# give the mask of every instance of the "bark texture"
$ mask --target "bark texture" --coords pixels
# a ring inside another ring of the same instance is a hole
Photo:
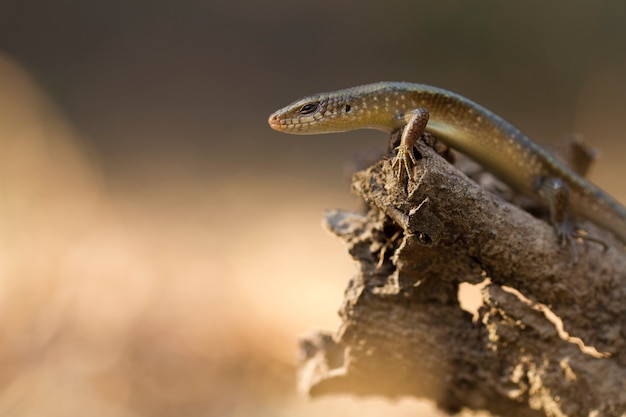
[[[607,247],[588,241],[577,243],[578,259],[575,263],[571,247],[561,247],[552,228],[543,218],[545,211],[530,201],[515,195],[466,159],[454,166],[432,147],[431,137],[417,144],[416,182],[398,181],[386,157],[353,177],[353,188],[367,204],[365,212],[329,211],[325,217],[326,226],[348,244],[350,254],[358,262],[358,273],[350,280],[340,312],[341,326],[335,333],[315,333],[301,341],[300,389],[312,396],[348,392],[356,395],[409,396],[432,399],[441,408],[453,414],[463,409],[484,410],[504,416],[625,416],[626,412],[626,258],[623,245],[607,232],[579,219],[578,225],[590,235],[603,241]],[[474,316],[460,307],[458,295],[461,283],[482,285],[482,305]]]

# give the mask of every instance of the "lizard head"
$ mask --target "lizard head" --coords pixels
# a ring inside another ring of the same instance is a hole
[[[287,133],[300,134],[313,134],[339,132],[363,128],[370,128],[388,131],[401,127],[405,122],[401,115],[406,108],[403,94],[396,92],[397,88],[389,83],[377,83],[369,85],[351,88],[329,93],[316,94],[296,101],[270,115],[268,122],[273,129]],[[397,94],[393,101],[389,99],[388,94]],[[393,102],[398,108],[392,107]]]
[[[349,130],[349,126],[346,126],[347,116],[352,111],[352,106],[346,102],[345,98],[340,100],[329,96],[319,95],[315,95],[299,100],[277,111],[271,115],[268,120],[269,125],[274,129],[283,132],[297,134],[311,134],[336,132]]]

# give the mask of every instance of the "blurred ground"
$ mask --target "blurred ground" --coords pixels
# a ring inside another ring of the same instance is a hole
[[[459,1],[438,4],[368,1],[353,5],[322,0],[315,4],[200,1],[123,3],[62,1],[1,1],[0,6],[0,370],[0,416],[205,416],[292,415],[438,415],[429,404],[410,400],[396,402],[343,398],[308,401],[294,394],[296,336],[315,328],[335,329],[338,322],[335,313],[353,267],[341,243],[319,228],[323,208],[355,208],[344,170],[358,150],[386,148],[386,135],[374,131],[315,137],[293,137],[270,131],[265,121],[270,112],[305,94],[380,80],[402,80],[430,83],[460,92],[501,113],[540,141],[551,141],[577,131],[602,153],[592,170],[592,180],[624,202],[626,198],[624,175],[626,68],[626,6],[616,3],[561,2],[511,5],[489,2],[471,6]]]

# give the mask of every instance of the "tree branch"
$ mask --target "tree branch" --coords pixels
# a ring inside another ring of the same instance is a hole
[[[301,341],[300,389],[313,396],[334,393],[351,393],[361,395],[414,396],[432,399],[443,409],[453,413],[465,407],[510,416],[620,416],[626,412],[626,258],[623,245],[606,232],[587,222],[578,223],[587,233],[606,242],[608,248],[590,242],[578,244],[579,260],[574,264],[571,248],[560,246],[551,225],[506,200],[525,201],[507,191],[492,177],[476,170],[473,164],[461,161],[460,165],[487,188],[483,188],[421,141],[416,150],[420,157],[416,170],[417,182],[398,182],[386,158],[354,176],[353,188],[370,207],[366,214],[334,210],[326,214],[326,227],[346,241],[351,255],[359,264],[359,273],[350,281],[340,313],[342,323],[336,334],[318,333]],[[463,283],[483,284],[483,303],[475,320],[459,305],[458,288]],[[524,201],[525,207],[541,212],[535,204]]]

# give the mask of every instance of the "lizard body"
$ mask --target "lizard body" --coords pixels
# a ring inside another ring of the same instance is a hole
[[[578,235],[570,223],[569,210],[612,232],[626,245],[626,209],[606,193],[577,174],[507,121],[471,100],[449,91],[426,85],[397,82],[382,82],[306,97],[272,114],[268,123],[275,130],[296,134],[313,134],[337,132],[365,128],[371,128],[390,132],[405,127],[394,165],[410,174],[410,166],[415,163],[412,148],[424,129],[451,147],[469,156],[510,186],[525,194],[545,202],[549,207],[552,221],[563,243]]]

